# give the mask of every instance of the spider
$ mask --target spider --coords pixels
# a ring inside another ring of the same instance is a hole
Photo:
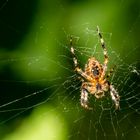
[[[108,58],[107,52],[104,40],[100,31],[99,27],[97,25],[97,32],[100,40],[101,46],[103,50],[104,58],[104,63],[102,64],[94,57],[90,57],[88,60],[87,64],[85,64],[84,72],[80,67],[77,58],[75,54],[75,50],[73,46],[73,39],[71,35],[70,40],[70,50],[72,54],[74,66],[75,66],[75,70],[80,76],[82,80],[81,91],[81,100],[80,98],[81,106],[84,107],[86,109],[92,109],[92,108],[88,106],[88,94],[92,94],[93,95],[98,99],[104,97],[108,90],[110,93],[110,95],[115,105],[115,108],[116,110],[120,108],[120,97],[118,93],[112,84],[107,80],[112,72],[113,72],[113,70],[109,70],[111,71],[107,74],[106,75],[107,70]]]

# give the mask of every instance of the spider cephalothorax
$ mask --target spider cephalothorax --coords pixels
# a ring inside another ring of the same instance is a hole
[[[70,42],[71,52],[73,56],[73,60],[75,67],[75,71],[80,75],[82,79],[81,92],[81,106],[83,106],[85,108],[90,109],[90,107],[88,105],[88,94],[92,94],[93,95],[97,98],[101,98],[106,95],[104,94],[108,91],[110,91],[110,93],[111,97],[115,104],[116,109],[119,109],[119,105],[120,97],[114,87],[106,78],[109,74],[106,74],[107,69],[108,57],[107,52],[104,41],[101,34],[99,30],[99,28],[97,25],[97,32],[99,36],[102,48],[103,48],[104,56],[104,63],[102,64],[100,64],[98,60],[94,57],[89,58],[87,63],[85,66],[84,72],[81,68],[80,68],[76,57],[72,42],[72,38],[71,36]]]

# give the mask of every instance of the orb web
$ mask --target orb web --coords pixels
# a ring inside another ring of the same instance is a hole
[[[99,26],[105,41],[109,57],[108,72],[110,68],[115,68],[109,79],[117,90],[120,96],[120,110],[116,110],[109,94],[101,99],[96,99],[93,95],[89,95],[89,103],[93,110],[86,110],[81,107],[80,102],[80,92],[81,82],[78,75],[74,71],[74,67],[70,50],[69,40],[70,35],[72,35],[74,39],[74,48],[81,68],[83,69],[89,57],[94,56],[100,61],[101,65],[104,59],[103,52],[96,30],[96,25],[86,23],[81,26],[77,26],[71,25],[68,30],[63,27],[59,32],[64,37],[60,38],[54,37],[53,33],[47,28],[49,36],[55,43],[54,48],[49,47],[49,44],[43,42],[40,46],[45,46],[40,52],[39,54],[35,55],[22,54],[17,56],[11,55],[7,59],[7,53],[5,57],[2,55],[0,59],[1,70],[0,89],[1,93],[0,98],[0,131],[6,125],[10,127],[10,123],[18,122],[18,119],[21,119],[31,114],[34,109],[43,105],[51,105],[53,109],[49,112],[57,111],[56,118],[58,118],[62,114],[65,119],[69,128],[67,139],[86,139],[90,140],[95,139],[137,139],[140,135],[140,107],[139,109],[140,101],[140,60],[133,56],[138,53],[139,45],[131,40],[131,33],[135,33],[135,28],[139,22],[140,17],[139,15],[129,31],[130,32],[121,39],[123,43],[118,45],[125,48],[123,54],[119,52],[120,48],[111,42],[115,34],[103,29]],[[42,23],[42,25],[36,33],[35,42],[37,43],[39,39],[39,34],[42,30],[46,30],[45,24]],[[14,74],[23,69],[29,73],[25,78],[21,77],[22,73]],[[38,71],[44,73],[42,77],[32,78],[29,75],[33,72],[33,77],[36,77]],[[11,69],[14,65],[18,65],[21,63],[25,65],[21,68]],[[0,7],[2,10],[7,1]],[[130,47],[126,49],[127,44],[130,43]],[[32,71],[32,69],[40,69],[36,71]],[[45,59],[46,63],[42,63]],[[9,76],[4,77],[5,74]],[[48,70],[49,65],[51,68]],[[15,92],[17,94],[11,94]],[[44,114],[40,114],[42,117]]]

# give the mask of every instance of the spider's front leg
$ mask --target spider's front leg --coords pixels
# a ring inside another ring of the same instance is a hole
[[[120,97],[118,93],[113,86],[114,85],[110,85],[110,92],[113,102],[114,100],[116,110],[120,108]]]
[[[108,56],[105,43],[102,35],[98,26],[97,27],[97,32],[99,36],[100,41],[102,49],[103,49],[104,56],[104,60],[103,71],[101,77],[103,78],[104,77],[107,70],[108,58]]]
[[[74,64],[75,68],[79,67],[79,66],[76,55],[75,54],[75,50],[73,46],[73,39],[71,35],[70,40],[70,50],[72,54]]]
[[[93,80],[92,77],[88,76],[80,67],[76,56],[75,54],[75,50],[73,46],[73,44],[72,35],[70,38],[70,48],[72,49],[70,49],[72,56],[75,69],[76,72],[80,75],[81,75],[81,77],[90,81]]]

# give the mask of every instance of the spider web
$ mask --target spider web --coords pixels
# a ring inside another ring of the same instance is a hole
[[[1,74],[0,85],[0,129],[1,139],[5,140],[6,139],[11,140],[5,132],[14,133],[22,125],[16,124],[19,122],[21,123],[24,119],[29,117],[36,108],[46,107],[45,112],[39,114],[37,117],[42,117],[49,113],[56,112],[55,116],[55,120],[59,119],[61,115],[65,121],[61,122],[60,126],[67,128],[67,133],[64,139],[89,139],[87,140],[96,139],[138,139],[140,136],[140,91],[140,71],[139,67],[140,61],[135,55],[139,52],[139,46],[138,41],[132,40],[130,39],[135,31],[137,26],[139,25],[140,18],[139,13],[133,24],[131,24],[127,34],[121,38],[120,47],[124,47],[124,52],[121,54],[115,45],[113,40],[115,35],[111,32],[105,31],[101,28],[101,32],[104,38],[106,44],[109,57],[108,72],[110,68],[114,68],[114,71],[111,75],[109,80],[117,90],[120,96],[120,110],[115,110],[114,104],[110,98],[109,94],[101,99],[97,99],[93,96],[89,95],[89,103],[93,110],[91,111],[83,109],[80,105],[80,90],[81,82],[78,75],[74,72],[74,68],[69,45],[69,38],[71,34],[74,39],[74,46],[79,63],[82,69],[83,69],[89,57],[94,56],[102,63],[104,58],[103,53],[96,30],[96,25],[85,23],[79,26],[71,25],[68,29],[64,27],[59,30],[60,37],[57,38],[50,29],[46,27],[43,20],[39,29],[35,33],[33,46],[37,46],[39,41],[41,40],[41,35],[42,31],[47,30],[48,36],[55,43],[53,44],[54,48],[49,47],[50,43],[41,43],[41,51],[38,52],[34,51],[34,47],[30,46],[29,52],[33,50],[35,54],[27,53],[23,48],[23,53],[18,51],[14,54],[1,49],[0,68]],[[0,9],[3,10],[7,5],[8,1],[3,3]],[[124,1],[121,1],[121,7],[125,6]],[[56,4],[60,6],[60,2]],[[55,138],[57,134],[53,134]],[[49,109],[48,106],[52,106]]]
[[[112,33],[107,33],[103,32],[103,36],[104,35],[107,41],[107,48],[109,55],[110,59],[109,64],[110,62],[113,66],[109,65],[107,69],[114,67],[114,71],[110,79],[111,82],[115,87],[117,89],[120,96],[121,97],[120,104],[121,107],[119,111],[115,111],[114,106],[109,96],[107,96],[100,100],[94,97],[90,96],[89,98],[89,102],[93,107],[93,111],[87,112],[82,116],[78,117],[74,122],[74,124],[72,132],[71,139],[94,139],[92,138],[99,139],[116,139],[120,138],[125,139],[129,137],[133,137],[137,138],[140,134],[139,128],[140,126],[138,122],[140,115],[139,117],[140,112],[139,107],[140,99],[139,86],[139,76],[140,72],[138,68],[139,64],[139,60],[128,64],[124,61],[128,59],[129,55],[133,55],[130,53],[122,58],[113,49],[110,45],[110,41],[112,37]],[[84,35],[83,37],[75,36],[76,41],[75,50],[76,48],[76,53],[79,57],[78,61],[81,60],[80,65],[84,68],[81,63],[86,63],[86,60],[92,56],[94,56],[103,63],[103,51],[100,45],[99,39],[97,44],[96,42],[93,38],[97,39],[97,35],[96,30],[92,29],[87,25],[85,25],[83,33]],[[68,81],[66,81],[67,88],[73,88],[67,91],[71,95],[75,97],[71,98],[77,102],[77,98],[75,94],[80,92],[80,87],[81,83],[78,79],[76,75],[72,75]],[[79,103],[78,102],[74,108],[78,108],[77,107]],[[76,112],[79,112],[79,107]],[[85,44],[82,47],[81,44]],[[73,84],[72,81],[76,81]],[[74,128],[78,125],[78,128]],[[65,59],[67,57],[64,55]],[[69,46],[66,48],[69,49]],[[92,41],[94,40],[94,44]],[[133,53],[134,49],[132,52]]]

